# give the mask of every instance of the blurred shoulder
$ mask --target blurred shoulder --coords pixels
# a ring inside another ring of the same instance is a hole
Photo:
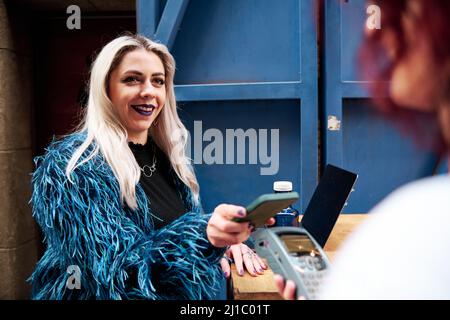
[[[322,299],[395,299],[433,297],[443,294],[448,295],[448,290],[441,286],[442,277],[450,278],[450,271],[441,269],[450,263],[450,234],[445,226],[450,225],[450,176],[444,175],[423,179],[404,185],[393,192],[371,210],[367,218],[343,243],[334,258],[332,270],[322,292]],[[421,282],[415,287],[409,286],[411,279],[415,278],[421,274]],[[430,265],[428,259],[423,257],[433,257],[435,264]]]
[[[425,212],[439,213],[445,207],[450,207],[450,175],[445,175],[440,175],[422,179],[409,183],[399,188],[393,192],[371,210],[371,214],[380,214],[392,216],[393,212],[397,212],[397,214],[410,215],[412,214],[421,215]]]

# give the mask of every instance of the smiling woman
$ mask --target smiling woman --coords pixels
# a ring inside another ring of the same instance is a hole
[[[175,63],[167,48],[144,37],[131,35],[119,37],[106,45],[100,52],[91,69],[88,104],[83,120],[75,132],[51,144],[44,156],[36,158],[36,169],[33,175],[33,215],[43,231],[47,248],[31,277],[34,299],[202,299],[214,297],[223,276],[220,267],[226,247],[231,245],[236,258],[248,249],[242,242],[250,236],[251,228],[248,223],[233,223],[232,218],[245,216],[245,208],[224,204],[217,206],[212,214],[204,214],[199,199],[199,187],[193,171],[184,153],[172,152],[176,146],[185,148],[187,131],[177,115],[173,83]],[[248,260],[244,263],[254,276],[260,271],[260,260]],[[80,270],[79,286],[72,286],[69,270]],[[174,132],[182,132],[176,140],[170,135]]]
[[[128,133],[128,140],[145,145],[147,141],[148,129],[156,119],[165,104],[166,96],[164,67],[162,62],[158,56],[153,52],[149,52],[144,49],[139,49],[126,54],[117,68],[111,73],[108,85],[108,94],[121,122],[125,127]]]

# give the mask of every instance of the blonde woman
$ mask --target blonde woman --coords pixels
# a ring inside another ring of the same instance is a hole
[[[175,151],[185,147],[187,133],[177,114],[173,83],[175,67],[174,59],[164,45],[155,43],[144,37],[130,35],[117,38],[103,48],[93,64],[91,71],[88,105],[82,122],[76,132],[52,143],[44,156],[36,158],[36,170],[33,175],[33,214],[45,236],[46,250],[30,279],[33,286],[32,298],[37,299],[203,299],[212,298],[223,275],[219,262],[228,246],[234,245],[234,250],[246,257],[247,269],[260,269],[260,261],[242,242],[249,237],[252,227],[247,223],[234,223],[231,218],[246,215],[243,207],[225,204],[219,205],[211,215],[203,214],[199,200],[199,185],[184,153]]]

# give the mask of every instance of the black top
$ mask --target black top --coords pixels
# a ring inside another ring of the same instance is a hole
[[[147,196],[151,212],[155,217],[153,218],[155,229],[163,227],[182,215],[187,211],[180,195],[176,187],[171,174],[171,165],[169,159],[150,137],[145,145],[129,142],[129,146],[136,159],[137,162],[141,168],[141,172],[140,183]],[[144,174],[150,175],[150,168],[154,162],[154,153],[156,160],[156,169],[149,177]]]

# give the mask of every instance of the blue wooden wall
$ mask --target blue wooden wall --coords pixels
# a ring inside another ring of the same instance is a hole
[[[333,1],[325,1],[324,20],[324,49],[322,53],[323,73],[321,85],[324,89],[323,117],[324,145],[322,151],[324,162],[336,165],[358,173],[358,179],[347,205],[344,209],[343,213],[366,213],[378,202],[398,186],[421,177],[432,174],[436,159],[434,155],[418,148],[409,137],[404,135],[391,123],[374,111],[370,100],[370,96],[366,89],[368,82],[375,79],[364,79],[358,69],[357,54],[366,26],[366,22],[372,14],[366,12],[368,5],[364,0]],[[335,116],[341,123],[340,130],[329,130],[327,124],[329,116]]]
[[[180,116],[191,133],[191,138],[205,150],[215,139],[195,135],[195,124],[201,123],[201,134],[210,129],[225,136],[227,129],[255,130],[259,132],[279,130],[279,167],[275,175],[261,175],[263,164],[250,162],[247,146],[244,164],[224,164],[209,164],[198,160],[195,166],[205,210],[211,211],[218,203],[225,202],[246,205],[258,195],[272,191],[272,183],[276,180],[291,180],[302,198],[295,206],[303,212],[317,184],[320,168],[328,162],[358,173],[358,181],[343,213],[364,213],[396,187],[414,179],[430,174],[436,159],[417,147],[370,107],[370,97],[364,86],[370,79],[364,79],[358,74],[356,57],[368,16],[365,0],[325,0],[322,25],[323,37],[318,47],[314,0],[138,0],[137,4],[138,30],[147,36],[167,44],[177,61],[176,90]],[[331,115],[341,122],[337,131],[328,129],[328,119]]]
[[[177,62],[176,93],[181,118],[191,133],[191,139],[201,143],[204,151],[211,142],[194,135],[194,123],[201,123],[202,133],[210,129],[217,130],[225,137],[227,130],[251,130],[258,133],[258,140],[266,131],[268,140],[277,132],[279,139],[264,145],[268,150],[267,155],[277,144],[279,153],[279,162],[272,158],[271,165],[264,165],[260,156],[255,163],[249,159],[250,145],[246,146],[246,162],[238,164],[236,154],[234,163],[224,164],[208,164],[198,160],[195,166],[200,185],[203,204],[206,210],[211,211],[218,203],[225,202],[246,205],[260,194],[272,192],[273,180],[292,180],[295,190],[301,194],[301,200],[295,205],[300,209],[305,207],[314,190],[318,177],[317,50],[312,0],[288,0],[282,1],[260,0],[207,0],[173,1],[169,0],[165,3],[158,1],[138,1],[138,30],[148,36],[168,44]],[[261,171],[265,166],[273,169],[270,175],[263,175]],[[261,151],[258,143],[257,152]]]

